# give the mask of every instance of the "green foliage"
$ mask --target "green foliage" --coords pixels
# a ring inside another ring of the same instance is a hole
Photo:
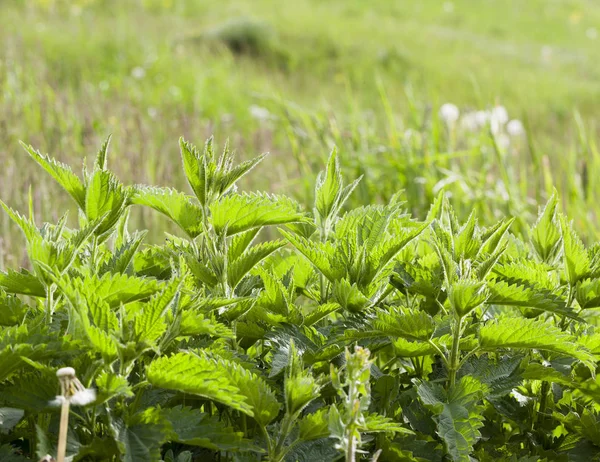
[[[345,184],[335,150],[318,178],[312,214],[288,197],[236,192],[236,182],[263,158],[235,166],[228,150],[217,159],[210,140],[202,152],[183,140],[180,144],[185,172],[194,198],[172,189],[123,186],[107,168],[108,140],[99,151],[92,171],[78,184],[68,168],[33,152],[32,156],[81,204],[79,229],[68,228],[66,218],[42,226],[2,203],[4,210],[26,236],[29,268],[0,273],[0,457],[4,460],[32,460],[55,452],[59,414],[52,404],[57,388],[55,370],[66,365],[74,367],[83,386],[97,390],[94,403],[72,410],[69,422],[68,453],[75,460],[138,460],[157,461],[226,460],[380,460],[575,460],[583,454],[598,452],[600,387],[596,374],[600,352],[596,310],[600,305],[600,246],[586,246],[557,208],[557,197],[553,197],[532,229],[512,230],[512,218],[484,227],[472,213],[462,224],[444,194],[439,195],[425,221],[412,220],[395,195],[386,204],[349,208],[348,199],[359,183]],[[181,229],[183,237],[168,235],[162,245],[144,244],[145,231],[128,231],[128,206],[146,206],[170,217]],[[273,239],[275,225],[286,240]]]

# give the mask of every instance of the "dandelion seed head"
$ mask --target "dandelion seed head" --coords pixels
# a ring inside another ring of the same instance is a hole
[[[449,125],[453,125],[459,118],[460,112],[457,106],[451,103],[444,103],[440,108],[439,112],[439,116],[445,123]]]
[[[523,124],[520,120],[516,119],[512,119],[514,120],[510,120],[506,126],[506,130],[509,135],[515,137],[521,136],[525,133],[525,129]]]
[[[85,390],[78,391],[72,396],[70,400],[71,404],[80,406],[84,406],[93,402],[96,400],[96,391],[93,389],[83,389]]]
[[[552,47],[548,46],[549,45],[544,45],[541,49],[541,57],[543,61],[548,62],[549,62],[552,56],[553,52]]]
[[[508,113],[505,107],[500,105],[495,107],[494,107],[491,112],[491,119],[494,120],[494,119],[501,125],[502,125],[506,124],[509,120],[509,118]]]
[[[505,134],[504,133],[500,133],[496,138],[497,143],[501,148],[506,149],[509,147],[511,142],[509,137]]]
[[[490,113],[487,111],[480,110],[475,113],[475,118],[479,127],[481,127],[485,126],[490,118]]]
[[[65,396],[59,395],[52,400],[47,404],[51,407],[60,407],[66,400]]]
[[[468,131],[473,132],[477,131],[483,124],[479,123],[477,115],[477,112],[469,112],[464,115],[461,119],[461,125],[464,129]]]
[[[134,67],[131,73],[132,77],[139,80],[140,79],[144,78],[146,74],[146,72],[144,68],[140,66]]]
[[[593,40],[597,39],[598,37],[598,32],[596,28],[595,27],[591,27],[586,30],[586,35],[588,39]]]
[[[75,377],[75,369],[71,367],[65,367],[58,369],[58,370],[56,374],[59,379],[65,377]]]
[[[257,105],[251,105],[249,108],[250,114],[252,117],[258,120],[267,120],[269,119],[271,115],[269,111],[265,108]]]

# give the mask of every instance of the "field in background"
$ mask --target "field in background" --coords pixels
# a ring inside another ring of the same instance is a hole
[[[242,159],[269,150],[273,156],[247,187],[290,192],[307,201],[312,193],[308,186],[334,144],[348,170],[367,176],[354,200],[364,202],[385,198],[402,189],[411,211],[420,216],[438,190],[447,188],[461,214],[476,208],[484,219],[507,213],[526,219],[556,186],[570,216],[584,236],[598,238],[600,188],[597,113],[600,101],[600,5],[590,0],[388,1],[191,1],[103,1],[1,0],[0,7],[0,198],[12,206],[26,212],[29,184],[35,184],[34,207],[38,221],[54,219],[68,199],[45,178],[18,144],[18,139],[77,167],[93,156],[107,134],[112,133],[112,167],[126,183],[168,184],[183,188],[177,141],[180,134],[199,144],[211,134],[221,146],[227,138]],[[456,103],[463,114],[502,105],[525,125],[525,134],[511,137],[503,130],[492,133],[489,126],[472,127],[464,117],[450,126],[437,116],[441,104]],[[10,260],[23,258],[19,233],[3,214],[0,218],[0,268]],[[156,218],[141,214],[134,217],[143,226]]]

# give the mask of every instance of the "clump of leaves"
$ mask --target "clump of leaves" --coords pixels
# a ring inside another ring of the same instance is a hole
[[[314,208],[308,212],[289,197],[237,191],[236,182],[263,161],[264,155],[237,164],[228,146],[218,155],[211,139],[200,149],[180,139],[181,156],[191,193],[165,188],[123,185],[108,169],[108,139],[96,156],[92,169],[77,176],[69,167],[26,146],[30,155],[76,201],[79,227],[71,229],[65,216],[56,223],[36,224],[32,210],[26,215],[0,204],[26,237],[30,267],[0,272],[0,457],[8,462],[56,456],[61,414],[53,402],[59,390],[55,371],[66,366],[75,368],[82,389],[95,389],[95,398],[69,408],[68,431],[61,434],[61,447],[70,461],[124,461],[265,460],[271,461],[344,460],[436,461],[449,460],[593,460],[600,447],[600,396],[596,374],[600,350],[597,311],[600,306],[600,243],[585,247],[552,196],[531,228],[520,226],[517,235],[511,232],[512,218],[482,225],[474,214],[461,224],[442,193],[434,202],[425,221],[413,220],[397,195],[385,204],[348,209],[348,200],[361,179],[346,182],[335,150],[316,182]],[[180,235],[167,235],[164,245],[144,244],[145,231],[128,229],[130,207],[151,207],[177,224]]]

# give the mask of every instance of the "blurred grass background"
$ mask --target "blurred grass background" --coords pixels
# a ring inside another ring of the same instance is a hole
[[[227,0],[213,2],[198,0],[0,0],[0,199],[25,212],[31,184],[37,220],[55,220],[71,203],[17,144],[20,139],[78,169],[86,157],[91,158],[109,133],[113,134],[110,164],[124,182],[185,187],[176,140],[182,135],[200,145],[211,134],[221,146],[227,139],[242,159],[267,151],[272,154],[246,181],[245,186],[294,195],[306,204],[311,200],[313,180],[332,146],[337,145],[348,176],[365,175],[355,203],[383,200],[402,189],[410,211],[422,217],[438,190],[446,188],[463,217],[475,208],[486,222],[507,214],[519,217],[521,230],[556,186],[566,209],[585,239],[596,239],[599,234],[600,156],[597,148],[600,84],[600,3],[590,0],[417,0],[413,1],[295,0],[290,2]],[[507,109],[510,118],[523,121],[526,134],[508,137],[506,130],[491,131],[489,126],[473,128],[467,122],[478,110],[491,110],[499,104]],[[21,237],[5,216],[0,216],[0,266],[22,263]],[[155,237],[161,235],[165,222],[136,210],[135,225],[151,228]],[[437,115],[444,103],[457,104],[463,117],[450,125]]]

